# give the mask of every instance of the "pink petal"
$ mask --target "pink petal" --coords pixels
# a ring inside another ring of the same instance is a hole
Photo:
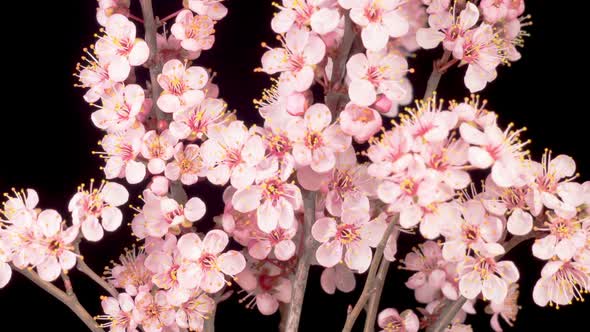
[[[178,249],[184,258],[191,260],[198,260],[201,256],[202,242],[199,236],[195,233],[188,233],[179,238],[177,245]]]
[[[40,278],[46,281],[52,281],[58,278],[61,272],[61,267],[56,257],[54,256],[48,256],[41,264],[37,265],[37,271]]]
[[[385,48],[386,45],[389,38],[388,32],[382,24],[376,23],[370,23],[362,29],[361,36],[364,45],[368,50],[373,51],[379,51]]]
[[[468,155],[469,161],[473,166],[483,169],[489,168],[493,164],[494,160],[490,154],[485,150],[479,147],[471,146],[468,151]]]
[[[108,206],[102,209],[101,215],[102,223],[103,228],[107,231],[115,231],[121,224],[123,216],[119,208]]]
[[[321,103],[317,103],[309,107],[305,113],[304,118],[306,124],[309,129],[313,131],[321,131],[328,126],[331,122],[332,117],[329,109],[326,105]]]
[[[256,296],[256,305],[259,311],[264,315],[271,315],[275,313],[278,309],[279,308],[279,304],[277,300],[271,295],[268,293],[261,293],[257,295]]]
[[[337,230],[336,223],[335,219],[327,217],[325,218],[321,218],[316,221],[312,227],[311,233],[315,240],[319,242],[325,242],[336,235]]]
[[[103,228],[95,217],[89,217],[82,223],[81,228],[83,234],[86,239],[93,242],[99,241],[103,237],[104,233]]]
[[[225,232],[221,230],[212,230],[208,232],[203,240],[203,251],[213,254],[217,254],[223,251],[229,242],[229,238]]]
[[[296,247],[294,242],[290,240],[284,240],[275,245],[274,250],[275,255],[278,260],[285,261],[289,260],[295,253]]]
[[[360,79],[356,80],[352,80],[349,85],[348,89],[348,93],[351,101],[360,106],[368,106],[374,103],[376,99],[376,94],[375,87],[368,81],[364,79]]]
[[[267,258],[271,251],[272,247],[269,241],[265,240],[260,240],[262,241],[251,241],[248,245],[248,253],[254,258],[259,260],[263,260]]]
[[[126,188],[120,184],[113,182],[107,182],[104,186],[101,192],[103,197],[104,201],[111,205],[115,206],[119,206],[127,202],[129,197],[129,194]]]
[[[317,249],[316,254],[316,258],[319,264],[325,267],[333,267],[341,261],[342,257],[342,245],[338,241],[334,240],[334,241],[325,242]]]
[[[474,299],[480,292],[482,288],[482,283],[481,278],[479,272],[475,271],[472,271],[461,277],[459,284],[459,288],[461,295],[468,299]]]
[[[184,215],[189,221],[194,222],[200,220],[204,216],[206,212],[206,208],[205,204],[201,199],[197,197],[193,197],[185,204],[184,211]]]
[[[507,224],[507,230],[512,234],[521,236],[527,234],[532,230],[533,224],[533,218],[529,213],[525,212],[521,209],[515,209],[511,215],[508,219]]]
[[[271,200],[266,200],[258,207],[257,212],[257,224],[260,229],[264,232],[269,233],[273,231],[277,227],[280,217],[280,213],[278,209],[274,207]]]
[[[58,212],[49,208],[48,210],[43,210],[37,217],[37,221],[40,228],[43,233],[46,237],[52,237],[60,231],[62,219]]]
[[[372,250],[368,245],[360,243],[352,243],[349,244],[345,254],[344,260],[347,266],[354,270],[358,271],[358,273],[362,273],[366,271],[369,267],[371,263],[372,255]]]
[[[242,254],[234,250],[231,250],[227,252],[220,255],[217,260],[217,263],[221,270],[223,272],[228,275],[235,275],[243,271],[246,266],[246,260]]]
[[[2,288],[6,286],[10,280],[11,279],[12,271],[10,265],[6,263],[2,262],[0,262],[0,288]]]

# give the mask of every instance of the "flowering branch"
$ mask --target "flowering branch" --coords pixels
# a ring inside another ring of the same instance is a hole
[[[356,320],[363,309],[369,298],[376,289],[374,283],[376,279],[377,270],[383,254],[387,241],[393,230],[398,218],[400,217],[397,216],[392,220],[391,220],[383,234],[383,237],[376,248],[372,263],[371,264],[363,290],[357,302],[354,307],[350,312],[347,317],[343,332],[350,332],[352,329]]]
[[[314,252],[313,248],[314,242],[311,232],[311,228],[315,221],[315,214],[316,208],[315,204],[316,196],[316,192],[306,191],[303,194],[304,210],[304,223],[301,235],[304,239],[303,242],[302,253],[298,260],[295,276],[292,286],[292,294],[286,321],[284,331],[289,332],[296,332],[299,328],[299,324],[305,292],[312,253]]]
[[[91,331],[96,332],[104,332],[104,330],[98,326],[93,318],[82,306],[77,299],[74,294],[70,295],[67,294],[54,285],[41,279],[36,273],[28,269],[19,269],[11,265],[11,268],[24,276],[67,306],[73,312],[78,316]],[[66,286],[68,290],[68,286],[65,280]]]

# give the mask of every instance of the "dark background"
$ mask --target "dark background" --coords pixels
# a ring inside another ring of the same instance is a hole
[[[82,99],[83,91],[72,86],[76,81],[72,74],[83,48],[94,42],[93,34],[99,29],[94,17],[96,2],[92,0],[72,0],[68,1],[3,2],[1,66],[3,81],[0,139],[0,191],[5,192],[12,188],[34,188],[40,193],[40,207],[57,209],[67,217],[67,203],[79,184],[102,176],[99,159],[89,151],[98,150],[97,141],[102,137],[90,120],[90,108]],[[585,119],[587,111],[587,53],[581,49],[587,42],[586,12],[575,8],[571,1],[566,7],[547,0],[528,0],[526,12],[533,15],[534,25],[526,29],[532,36],[527,38],[522,59],[510,68],[501,68],[497,79],[483,93],[491,108],[499,113],[503,125],[513,121],[517,127],[528,126],[525,136],[533,141],[529,148],[535,158],[539,158],[545,147],[573,156],[577,161],[582,181],[590,179],[590,159],[586,151],[588,123]],[[220,86],[221,96],[248,123],[260,122],[252,102],[268,84],[268,76],[253,72],[263,52],[260,41],[275,42],[269,25],[274,9],[267,0],[228,0],[229,15],[216,26],[216,44],[198,60],[197,64],[213,68],[218,74],[216,81]],[[0,291],[0,316],[3,332],[11,325],[22,331],[48,330],[82,331],[86,328],[66,307],[15,272],[9,285]],[[590,307],[587,302],[555,309],[536,307],[530,293],[544,263],[530,255],[530,245],[521,245],[508,256],[516,260],[521,273],[521,311],[513,331],[581,330]],[[354,304],[361,288],[360,277],[356,292],[330,296],[322,292],[319,283],[320,268],[312,266],[300,331],[339,331],[343,324],[348,304]],[[218,331],[242,330],[275,331],[279,320],[278,314],[266,318],[256,311],[243,308],[235,295],[218,308],[216,325]],[[84,243],[82,250],[91,266],[99,271],[132,242],[128,227],[124,226],[115,233],[110,233],[98,244]],[[410,274],[391,267],[381,306],[402,310],[415,307],[412,294],[401,284]],[[99,292],[76,271],[72,271],[71,276],[79,298],[92,315],[100,314]],[[434,56],[439,56],[440,50],[420,53],[410,64],[417,70],[412,76],[417,95],[422,95]],[[443,77],[439,97],[462,99],[469,94],[462,84],[463,69],[451,71]],[[222,210],[220,189],[201,184],[190,191],[208,202],[208,221]],[[157,14],[163,17],[179,8],[181,0],[154,0]],[[490,316],[483,314],[469,320],[476,330],[487,331]],[[133,211],[124,207],[124,214],[129,221]],[[410,236],[402,236],[402,244],[411,242]],[[133,12],[138,14],[137,1],[133,0]],[[400,257],[410,248],[402,245]],[[130,203],[139,205],[139,200],[132,198]]]

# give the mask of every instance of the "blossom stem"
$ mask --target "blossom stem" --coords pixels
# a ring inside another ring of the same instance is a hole
[[[312,253],[314,252],[313,248],[314,242],[311,232],[312,225],[315,221],[315,214],[316,208],[315,204],[316,196],[316,192],[304,191],[303,195],[304,205],[304,223],[301,234],[304,238],[303,245],[303,250],[298,259],[295,275],[295,279],[293,280],[291,301],[288,309],[284,332],[295,332],[299,331],[299,324],[306,287]]]
[[[161,25],[171,19],[176,17],[182,10],[185,10],[185,8],[181,8],[181,9],[169,15],[160,20],[159,21],[159,25]]]
[[[428,327],[427,332],[442,332],[450,323],[462,307],[467,300],[465,297],[461,296],[460,298],[445,305],[442,310],[436,321],[432,326]],[[499,259],[519,244],[529,239],[536,237],[536,232],[530,232],[529,234],[522,236],[513,236],[510,240],[505,242],[503,246],[505,250],[505,254],[498,256],[497,259]]]
[[[143,19],[140,18],[130,13],[128,15],[129,18],[134,20],[138,22],[143,24],[144,23]]]
[[[372,294],[367,305],[366,310],[367,311],[364,329],[363,332],[374,332],[375,322],[379,306],[380,300],[384,286],[385,280],[389,269],[390,263],[386,258],[382,258],[376,277],[374,284],[375,291]]]
[[[332,73],[325,98],[325,103],[331,111],[334,117],[336,117],[341,103],[348,98],[348,94],[338,93],[337,89],[340,87],[345,75],[346,64],[349,57],[352,52],[353,44],[356,34],[353,29],[353,24],[348,11],[344,13],[345,19],[344,35],[336,57],[333,61]]]
[[[376,290],[374,285],[378,268],[382,259],[385,246],[389,237],[393,231],[398,218],[397,215],[394,220],[390,221],[385,231],[381,240],[376,248],[375,252],[367,277],[363,290],[357,302],[353,308],[349,313],[346,320],[345,325],[342,331],[345,332],[350,332],[354,326],[356,320],[362,311],[370,297]]]
[[[152,0],[140,0],[140,3],[142,10],[145,32],[145,39],[150,51],[149,66],[151,89],[152,93],[151,94],[153,104],[151,116],[155,115],[158,120],[166,118],[166,115],[158,107],[156,101],[162,91],[162,89],[157,81],[157,76],[162,72],[162,63],[157,58],[157,26],[152,7]]]
[[[450,59],[451,53],[448,51],[444,51],[442,58],[439,60],[434,62],[432,71],[429,77],[427,84],[426,90],[423,99],[431,98],[437,88],[440,81],[442,75],[446,69],[444,67]]]
[[[93,318],[84,308],[79,302],[75,296],[71,296],[67,294],[54,285],[41,279],[36,273],[28,269],[19,269],[14,266],[11,266],[13,270],[18,272],[64,304],[73,312],[77,315],[80,320],[87,326],[90,331],[97,332],[105,332],[96,322]]]
[[[82,255],[80,255],[79,243],[75,243],[75,251],[78,255],[76,267],[79,271],[83,273],[91,279],[109,293],[113,297],[118,298],[118,293],[116,289],[101,277],[94,272],[85,262]]]
[[[61,276],[64,286],[66,290],[66,294],[71,297],[75,297],[77,295],[75,295],[71,281],[69,277],[65,271],[62,271]]]

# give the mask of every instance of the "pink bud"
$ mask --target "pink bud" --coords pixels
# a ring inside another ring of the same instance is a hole
[[[372,105],[372,109],[373,108],[381,113],[388,113],[390,110],[392,106],[392,101],[387,98],[384,94],[383,94],[378,97],[376,102]]]
[[[168,179],[164,176],[154,176],[151,181],[148,187],[152,192],[160,196],[162,196],[166,195],[168,191],[169,183]]]
[[[158,131],[161,131],[159,132],[166,130],[168,127],[168,122],[165,120],[159,120],[157,124]]]
[[[302,93],[294,93],[287,98],[287,112],[292,115],[294,116],[298,116],[304,114],[306,109],[308,105],[305,95]]]

